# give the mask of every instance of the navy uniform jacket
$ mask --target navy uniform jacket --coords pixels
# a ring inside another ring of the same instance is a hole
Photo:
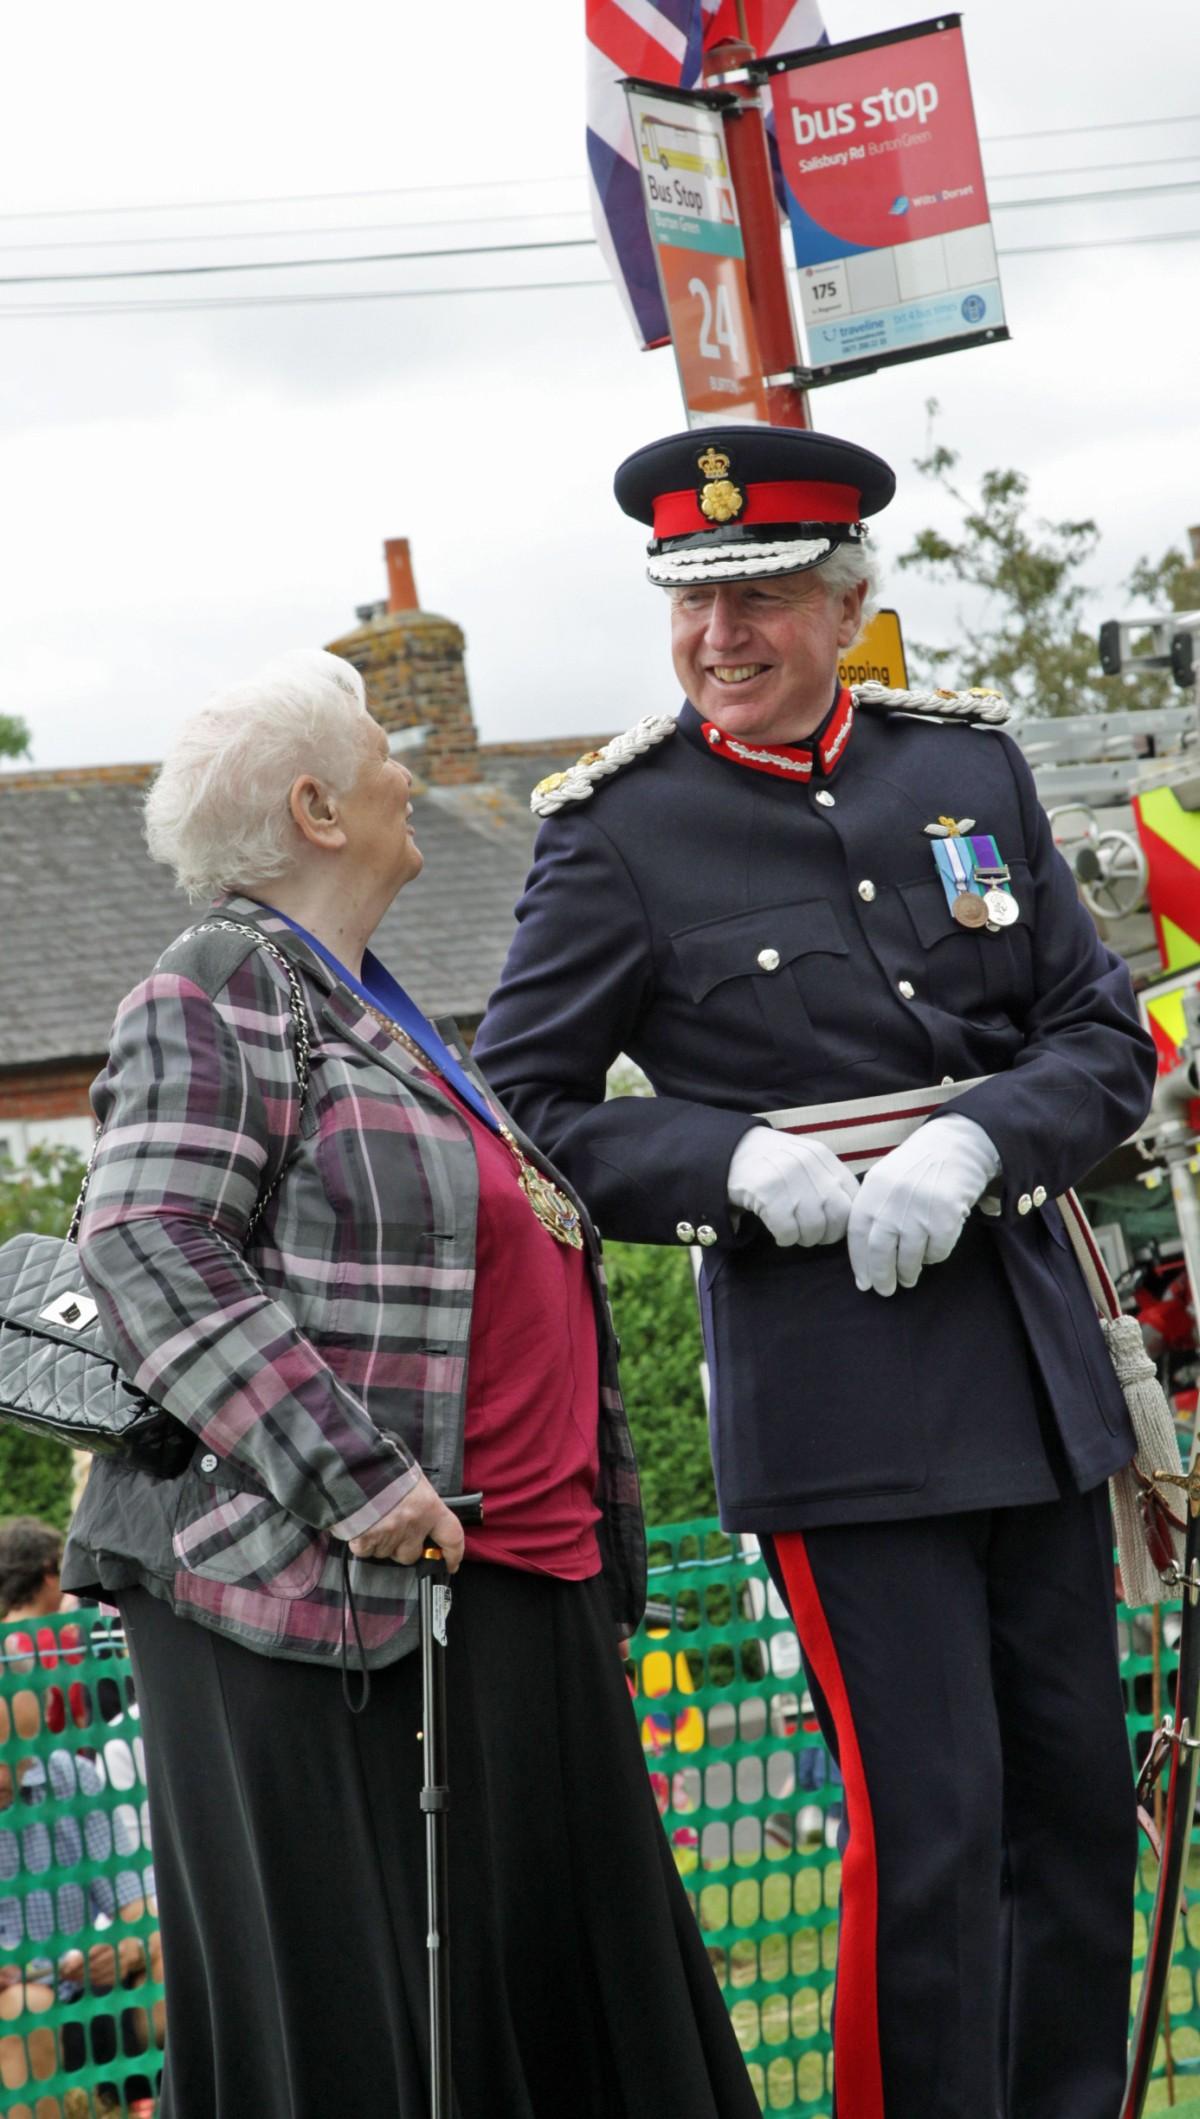
[[[712,1380],[711,1433],[724,1522],[733,1529],[774,1530],[1054,1499],[1066,1474],[1086,1490],[1134,1454],[1126,1410],[1053,1200],[1131,1133],[1147,1111],[1155,1067],[1123,964],[1102,946],[1057,852],[1019,748],[996,730],[860,712],[832,776],[797,785],[711,755],[688,702],[673,736],[543,823],[507,966],[474,1051],[521,1125],[568,1174],[608,1238],[674,1244],[705,1223],[717,1236],[704,1255],[701,1303]],[[856,1289],[844,1245],[779,1249],[752,1216],[735,1231],[726,1199],[727,1165],[751,1113],[990,1075],[946,1106],[979,1122],[1002,1156],[1001,1214],[973,1213],[953,1255],[889,1299]],[[923,826],[946,814],[994,836],[1020,906],[1020,922],[997,933],[967,930],[952,919]],[[606,1069],[622,1050],[642,1066],[657,1096],[604,1101]]]

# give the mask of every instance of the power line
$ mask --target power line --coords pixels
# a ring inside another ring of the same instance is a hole
[[[0,275],[0,286],[29,286],[207,276],[223,274],[321,268],[521,253],[593,246],[594,240],[591,236],[484,245],[474,245],[295,259],[249,260],[193,265],[42,274]]]
[[[1175,182],[1119,187],[1073,193],[1050,194],[1023,199],[1005,199],[992,202],[995,211],[1020,210],[1028,208],[1118,201],[1129,198],[1137,198],[1200,189],[1200,179],[1182,179]]]
[[[1164,157],[1131,159],[1118,162],[1095,163],[1046,169],[1001,172],[997,171],[986,171],[989,183],[1035,180],[1064,176],[1107,174],[1114,170],[1162,167],[1166,166],[1177,167],[1180,163],[1200,160],[1200,149]]]
[[[1134,247],[1200,239],[1200,229],[1145,233],[1141,235],[1113,236],[1070,242],[997,248],[997,256],[1028,256],[1082,250],[1106,249],[1113,247]]]
[[[577,170],[561,176],[540,175],[510,178],[490,178],[452,183],[367,188],[356,190],[260,195],[232,198],[144,202],[139,204],[32,209],[0,213],[0,222],[75,219],[205,211],[230,211],[263,206],[344,202],[373,198],[389,198],[555,186],[584,181],[584,172]],[[1075,127],[1051,126],[1004,134],[980,135],[983,145],[1049,137],[1076,137],[1112,131],[1200,123],[1200,113],[1095,122]]]
[[[260,240],[286,241],[314,237],[396,232],[498,226],[510,223],[562,222],[585,217],[589,209],[582,207],[417,222],[332,224],[295,228],[281,227],[116,237],[64,238],[32,243],[0,243],[0,252],[12,254],[206,244]],[[1028,198],[993,200],[994,210],[1120,200],[1197,188],[1200,179],[1180,179],[1172,183],[1118,187],[1075,194],[1056,193]],[[989,183],[1106,172],[1108,168],[1178,166],[1178,157],[1166,157],[1147,162],[1081,165],[1078,169],[1020,172],[989,176]],[[308,264],[308,259],[268,261],[273,268],[286,264]],[[439,255],[432,249],[396,255]],[[112,272],[111,277],[134,277],[133,273]],[[500,246],[478,245],[480,251]],[[1200,160],[1200,151],[1187,159]]]
[[[231,260],[198,264],[0,275],[0,287],[52,286],[219,276],[237,274],[335,268],[498,255],[515,255],[595,246],[591,235],[486,244],[428,247],[407,250],[255,260]],[[1200,180],[1182,180],[1172,183],[1065,194],[1053,194],[1016,201],[996,201],[996,211],[1097,203],[1200,190]]]
[[[0,319],[125,314],[162,314],[183,312],[294,306],[329,305],[367,301],[384,301],[533,292],[594,287],[611,287],[613,283],[606,275],[587,279],[517,282],[400,289],[346,290],[275,295],[247,295],[171,300],[34,305],[26,307],[0,305]]]
[[[63,238],[25,243],[0,242],[0,252],[14,254],[207,244],[232,241],[279,240],[359,234],[432,230],[579,219],[588,213],[587,206],[574,208],[544,209],[431,221],[328,224],[295,228],[285,226],[107,237]],[[988,173],[989,184],[1085,174],[1103,174],[1115,169],[1178,166],[1181,159],[1200,161],[1199,149],[1195,155],[1165,157],[1108,164],[1090,164],[1058,169]],[[1187,187],[1188,180],[1181,180],[1175,185],[1132,187],[1079,196],[1104,200]],[[995,208],[1071,202],[1071,195],[1055,194],[1045,198],[993,201]]]
[[[1035,138],[1079,136],[1095,132],[1152,127],[1160,128],[1176,124],[1200,123],[1200,113],[1165,117],[1152,117],[1114,121],[1103,121],[1076,127],[1063,127],[1058,125],[1005,134],[981,135],[981,140],[990,144]]]
[[[75,251],[257,240],[290,240],[307,237],[396,232],[408,233],[425,229],[435,230],[581,218],[588,212],[587,206],[426,221],[331,224],[294,228],[283,226],[238,230],[187,231],[182,233],[111,237],[63,238],[27,243],[0,242],[0,252],[17,253],[59,250]]]
[[[110,315],[156,314],[277,307],[333,305],[371,301],[430,299],[611,287],[612,279],[604,275],[586,279],[464,284],[458,286],[327,291],[278,295],[242,295],[191,299],[0,306],[0,320]],[[1112,236],[1075,242],[997,247],[997,256],[1004,258],[1032,256],[1121,247],[1134,247],[1200,240],[1200,228],[1130,236]]]
[[[243,198],[145,203],[140,205],[43,209],[0,213],[0,221],[117,217],[141,214],[228,210],[262,206],[343,202],[366,199],[537,187],[584,180],[582,171],[567,177],[490,178],[469,182],[376,188],[360,190],[270,195]]]

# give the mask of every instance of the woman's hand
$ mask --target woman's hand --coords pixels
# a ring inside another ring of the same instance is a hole
[[[464,1530],[459,1520],[446,1506],[423,1474],[399,1503],[369,1529],[350,1539],[350,1550],[356,1557],[410,1564],[416,1562],[427,1544],[436,1544],[442,1552],[449,1573],[455,1573],[462,1561],[464,1549]]]

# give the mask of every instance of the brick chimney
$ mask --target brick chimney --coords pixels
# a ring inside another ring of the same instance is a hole
[[[472,714],[465,671],[463,631],[452,621],[420,610],[408,539],[387,539],[384,548],[389,590],[387,602],[359,607],[357,629],[327,644],[330,651],[350,661],[364,677],[371,712],[388,733],[409,729],[426,732],[403,756],[427,783],[437,786],[472,784],[482,778],[477,731]]]

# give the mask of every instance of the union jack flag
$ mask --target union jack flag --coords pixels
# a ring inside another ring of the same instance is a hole
[[[703,56],[718,43],[740,37],[738,0],[586,0],[588,61],[588,152],[593,219],[599,243],[641,343],[647,347],[669,342],[669,326],[658,283],[625,95],[616,83],[627,75],[673,87],[692,88],[698,84]],[[760,57],[826,42],[818,0],[743,0],[748,37]]]

